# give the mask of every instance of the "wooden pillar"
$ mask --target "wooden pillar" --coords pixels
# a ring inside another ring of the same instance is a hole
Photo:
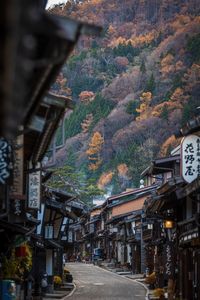
[[[168,285],[167,289],[168,295],[168,300],[173,300],[174,298],[175,284],[175,283],[174,279],[170,278],[168,280]]]

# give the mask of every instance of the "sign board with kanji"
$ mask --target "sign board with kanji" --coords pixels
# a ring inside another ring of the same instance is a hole
[[[5,139],[1,137],[0,140],[0,184],[6,184],[7,177],[8,178],[9,178],[11,169],[11,151],[12,151],[11,147]]]
[[[11,187],[10,188],[10,193],[11,193],[13,198],[16,197],[23,195],[24,183],[24,141],[24,137],[23,135],[19,135],[14,142],[14,149],[13,153],[14,159],[13,178],[13,182]]]
[[[181,144],[181,171],[183,179],[187,182],[190,183],[195,180],[199,175],[200,177],[200,137],[196,135],[189,135],[185,137],[184,137]]]
[[[40,170],[33,172],[29,173],[29,181],[28,198],[28,208],[31,209],[40,209],[41,191],[41,170]]]
[[[10,223],[23,223],[27,220],[25,207],[26,197],[25,195],[19,195],[18,198],[11,198],[10,201],[10,213],[8,218]]]
[[[164,263],[164,274],[166,278],[172,278],[174,277],[175,269],[175,255],[174,246],[173,242],[169,241],[164,245],[163,253]]]

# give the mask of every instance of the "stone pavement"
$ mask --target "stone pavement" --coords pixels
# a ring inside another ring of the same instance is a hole
[[[143,286],[146,290],[146,299],[144,300],[155,300],[160,298],[154,296],[152,290],[149,290],[148,286],[145,282],[144,274],[132,274],[132,272],[128,270],[124,267],[118,267],[118,268],[113,265],[115,264],[110,263],[102,262],[98,265],[101,267],[107,269],[107,270],[118,274],[119,275],[124,276],[128,278],[136,281]]]
[[[117,268],[112,264],[101,262],[98,266],[107,270],[108,271],[113,272],[119,275],[119,276],[123,276],[135,281],[146,289],[146,296],[144,300],[155,300],[160,298],[158,298],[153,296],[153,294],[151,290],[149,290],[148,286],[145,282],[144,274],[134,274],[125,268]],[[66,300],[70,299],[70,296],[75,288],[75,285],[72,283],[66,283],[60,288],[62,289],[54,291],[54,293],[47,293],[43,298],[43,300]]]

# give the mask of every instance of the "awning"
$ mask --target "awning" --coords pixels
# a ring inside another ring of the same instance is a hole
[[[73,49],[80,35],[85,34],[97,34],[101,31],[99,27],[82,23],[62,17],[55,16],[44,10],[44,5],[43,1],[28,0],[30,1],[1,1],[0,8],[0,31],[1,37],[0,60],[1,69],[0,78],[1,85],[0,89],[1,99],[0,128],[0,136],[3,136],[7,139],[12,139],[16,137],[20,125],[27,127],[35,114],[40,104],[56,77],[60,69]]]
[[[18,233],[23,234],[27,236],[31,235],[35,229],[35,227],[29,228],[23,226],[15,223],[15,224],[7,222],[7,221],[0,219],[0,228],[8,229],[14,233]]]
[[[63,246],[57,242],[53,240],[48,239],[50,240],[45,240],[46,248],[55,249],[63,249]]]
[[[189,183],[185,186],[181,188],[176,191],[177,198],[180,199],[185,197],[188,196],[194,192],[198,192],[196,191],[200,190],[200,177],[197,177],[193,182]]]
[[[197,116],[187,122],[185,126],[177,132],[176,137],[185,136],[189,134],[196,133],[194,132],[200,131],[200,116]]]
[[[152,175],[161,174],[168,171],[169,172],[173,172],[174,164],[176,162],[180,163],[180,155],[175,155],[173,156],[167,157],[155,159],[156,160],[152,161],[151,165],[144,170],[141,174],[142,177],[149,175]]]
[[[178,176],[177,177],[173,177],[168,180],[168,181],[158,188],[156,192],[158,194],[156,195],[169,194],[176,190],[178,186],[184,185],[185,182],[184,181],[182,177]]]

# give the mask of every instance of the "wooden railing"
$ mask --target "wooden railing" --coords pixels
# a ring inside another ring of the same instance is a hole
[[[188,219],[181,222],[178,222],[179,235],[181,235],[187,232],[191,232],[197,228],[197,225],[195,221],[195,220],[194,216],[193,218]]]
[[[147,240],[151,239],[153,236],[153,229],[143,229],[142,233],[142,237],[144,241]]]

